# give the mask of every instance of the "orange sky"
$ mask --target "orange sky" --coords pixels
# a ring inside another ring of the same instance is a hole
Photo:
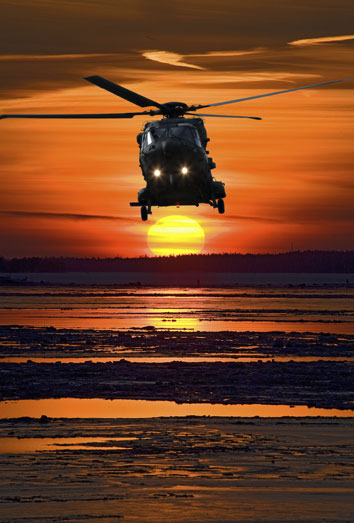
[[[83,256],[151,255],[147,242],[147,228],[163,216],[180,214],[197,219],[205,231],[204,252],[276,252],[294,249],[354,249],[353,112],[353,82],[209,109],[208,112],[261,116],[264,121],[204,119],[211,140],[208,148],[218,167],[212,173],[226,184],[226,214],[221,216],[209,206],[154,209],[148,222],[141,223],[138,210],[128,206],[144,183],[138,165],[137,134],[146,120],[140,116],[130,120],[74,121],[42,120],[0,120],[0,256],[68,255]],[[1,102],[0,113],[51,112],[127,112],[136,109],[133,105],[83,81],[82,76],[99,74],[160,102],[174,100],[205,104],[353,76],[354,40],[352,23],[354,7],[351,1],[311,1],[293,7],[292,2],[222,0],[216,4],[210,0],[172,3],[133,1],[72,2],[19,0],[13,4],[0,1],[3,28],[0,37]]]

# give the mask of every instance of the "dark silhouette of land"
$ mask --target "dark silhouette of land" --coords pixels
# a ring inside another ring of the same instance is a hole
[[[6,259],[0,257],[0,272],[8,273],[31,272],[35,273],[50,272],[164,272],[186,272],[190,271],[209,272],[272,273],[354,273],[354,250],[346,251],[299,251],[276,254],[210,254],[186,255],[162,257],[108,258],[42,257],[30,257]]]

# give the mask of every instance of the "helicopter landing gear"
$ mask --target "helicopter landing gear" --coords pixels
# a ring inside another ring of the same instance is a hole
[[[141,217],[142,221],[147,221],[148,217],[148,210],[144,204],[142,207],[141,205]],[[151,214],[151,209],[150,212]]]
[[[225,212],[225,208],[224,201],[223,199],[219,199],[217,203],[218,210],[219,214],[223,214]]]

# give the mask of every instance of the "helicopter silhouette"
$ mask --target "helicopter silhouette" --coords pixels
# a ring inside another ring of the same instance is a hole
[[[149,107],[156,108],[140,112],[118,113],[68,114],[8,114],[0,115],[0,119],[10,118],[99,119],[121,119],[144,115],[153,116],[163,116],[160,120],[147,122],[136,138],[140,149],[139,162],[146,185],[138,193],[137,202],[130,202],[131,206],[141,207],[141,217],[143,221],[147,220],[153,206],[172,206],[208,204],[217,209],[220,214],[224,213],[225,184],[214,179],[210,171],[216,167],[212,158],[208,156],[207,144],[209,140],[203,121],[203,117],[263,119],[259,117],[197,113],[201,109],[236,103],[290,92],[304,89],[322,86],[349,80],[347,79],[337,80],[279,91],[221,102],[204,105],[188,105],[183,102],[175,102],[159,103],[95,74],[83,79],[142,108]]]

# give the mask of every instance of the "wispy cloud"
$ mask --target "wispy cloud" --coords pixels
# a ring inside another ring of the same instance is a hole
[[[212,51],[204,53],[195,53],[182,55],[177,53],[161,50],[144,51],[142,54],[146,59],[179,67],[184,67],[202,70],[205,70],[205,67],[200,66],[184,61],[190,57],[212,58],[217,57],[235,57],[239,56],[256,54],[264,51],[264,48],[257,49],[246,51],[234,50],[216,51]]]
[[[282,220],[277,218],[262,217],[256,216],[252,216],[232,215],[228,215],[226,220],[235,221],[249,221],[265,223],[282,223]]]
[[[0,61],[3,62],[26,61],[50,61],[75,60],[96,58],[100,58],[113,57],[118,55],[114,53],[78,53],[80,54],[71,53],[69,54],[4,54],[0,55]]]
[[[141,54],[146,58],[146,59],[179,67],[184,67],[202,70],[205,68],[196,65],[187,63],[183,61],[184,56],[176,53],[165,51],[161,51],[155,50],[157,51],[146,51]]]
[[[212,51],[205,53],[194,54],[186,55],[184,56],[205,57],[227,57],[240,56],[253,54],[257,54],[265,51],[265,49],[263,48],[257,48],[257,49],[246,51],[239,51],[241,50],[235,51]]]
[[[203,80],[201,83],[199,78],[190,79],[189,77],[185,84],[185,85],[199,89],[207,89],[214,88],[223,89],[238,88],[242,85],[248,85],[248,87],[252,88],[254,84],[259,83],[272,82],[270,83],[279,82],[293,84],[299,80],[309,80],[322,78],[321,75],[308,73],[302,73],[274,72],[259,71],[258,73],[251,73],[238,71],[236,74],[219,73],[216,75],[213,73],[203,73]]]
[[[339,42],[341,41],[352,40],[354,39],[354,35],[352,34],[353,35],[331,36],[321,37],[305,39],[302,39],[289,42],[289,45],[298,46],[315,45],[325,43]]]
[[[29,217],[51,219],[61,219],[75,221],[89,220],[122,221],[130,218],[116,216],[106,215],[79,214],[73,213],[59,213],[43,212],[21,211],[0,211],[0,215],[3,215],[17,217]]]

